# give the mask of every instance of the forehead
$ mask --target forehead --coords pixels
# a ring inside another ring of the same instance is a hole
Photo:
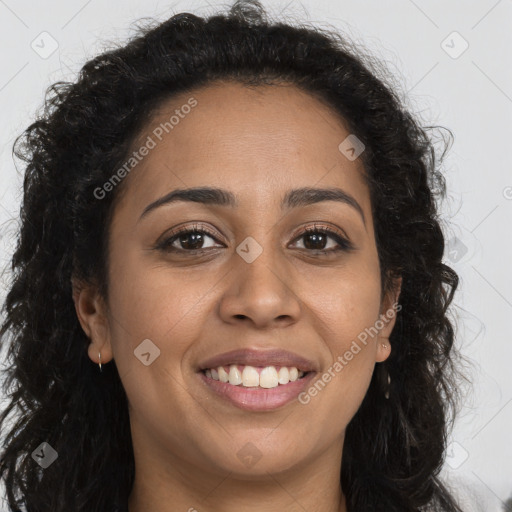
[[[350,134],[342,118],[324,103],[294,86],[285,84],[247,87],[235,82],[219,82],[208,86],[176,95],[161,104],[133,147],[134,151],[150,139],[152,148],[125,180],[126,192],[139,207],[174,189],[206,185],[227,188],[233,191],[242,203],[249,201],[264,208],[271,202],[279,203],[288,189],[304,187],[341,187],[369,209],[369,194],[364,177],[364,168],[360,159],[350,160],[340,151],[339,146]]]

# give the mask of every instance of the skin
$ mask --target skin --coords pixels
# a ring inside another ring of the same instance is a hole
[[[129,499],[129,512],[213,511],[274,511],[345,512],[345,501],[339,482],[345,430],[365,396],[375,364],[386,360],[391,350],[388,338],[394,325],[394,316],[306,406],[296,401],[273,411],[253,412],[242,410],[207,391],[195,372],[200,362],[208,357],[238,348],[285,348],[312,360],[323,373],[349,349],[354,339],[389,310],[398,297],[401,283],[381,301],[380,273],[369,192],[362,175],[364,171],[360,158],[350,162],[337,147],[349,134],[340,117],[314,97],[290,85],[247,88],[235,83],[218,83],[167,100],[140,136],[141,142],[192,96],[199,102],[123,181],[123,196],[115,210],[109,237],[109,299],[103,300],[95,285],[74,282],[74,297],[78,318],[91,341],[88,354],[93,363],[115,361],[130,403],[130,421],[136,467],[135,483]],[[205,186],[226,188],[237,196],[239,208],[180,201],[161,206],[139,219],[146,206],[175,189]],[[356,209],[344,203],[331,201],[281,210],[280,200],[288,190],[301,187],[339,187],[354,197],[364,211],[365,223]],[[183,255],[153,248],[161,237],[178,226],[198,224],[216,234],[216,240],[204,234],[205,255],[191,255],[178,240],[173,244]],[[331,235],[323,245],[300,233],[316,223],[348,237],[355,249],[326,255],[315,253],[314,249],[339,247]],[[134,349],[147,338],[160,349],[160,356],[146,367],[134,354]],[[251,264],[243,260],[235,249],[249,235],[264,249]],[[262,457],[248,468],[236,454],[250,441]]]

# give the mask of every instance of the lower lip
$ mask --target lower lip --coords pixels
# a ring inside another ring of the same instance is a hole
[[[203,372],[199,372],[199,376],[204,383],[217,395],[225,399],[241,409],[252,411],[270,411],[284,406],[296,399],[301,392],[306,388],[314,376],[316,372],[310,372],[303,378],[287,384],[268,389],[259,387],[244,387],[240,385],[236,386],[215,380],[206,376]]]

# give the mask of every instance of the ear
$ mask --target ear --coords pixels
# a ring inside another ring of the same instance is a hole
[[[86,335],[91,341],[88,348],[88,354],[90,359],[97,364],[100,362],[99,353],[101,353],[101,363],[108,363],[112,358],[112,351],[106,305],[99,292],[99,286],[83,282],[73,277],[71,280],[72,286],[72,296],[77,316],[83,330]]]
[[[381,303],[380,316],[378,326],[382,326],[377,337],[378,346],[377,347],[376,362],[381,362],[386,360],[389,356],[391,352],[391,347],[389,339],[395,324],[397,316],[402,306],[398,304],[402,283],[402,276],[393,278],[393,284],[390,290],[386,292]]]

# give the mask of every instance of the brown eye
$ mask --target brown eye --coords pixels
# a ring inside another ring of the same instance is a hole
[[[318,250],[323,250],[330,237],[326,233],[316,232],[314,233],[306,233],[303,237],[305,242],[304,245],[307,249]]]
[[[303,248],[307,250],[319,252],[324,254],[328,253],[332,253],[344,250],[346,251],[353,249],[353,245],[344,237],[337,233],[329,229],[322,227],[317,226],[308,228],[295,240],[304,240],[303,244]]]
[[[193,227],[185,227],[172,234],[157,245],[156,248],[168,252],[179,253],[184,254],[188,252],[193,254],[205,252],[211,249],[217,248],[223,246],[215,245],[217,238],[204,227],[195,226]],[[302,241],[303,246],[297,248],[319,254],[330,254],[342,251],[348,251],[353,249],[353,245],[344,237],[331,229],[319,226],[306,228],[295,240]]]
[[[158,249],[169,252],[199,252],[214,248],[209,240],[217,241],[213,234],[204,228],[191,227],[181,229],[176,233],[172,234],[172,236],[166,238],[156,246]],[[204,245],[208,243],[210,245]]]
[[[205,234],[201,232],[187,232],[189,233],[182,234],[177,237],[174,237],[180,246],[180,248],[191,250],[195,250],[203,248],[205,240]],[[210,238],[207,234],[206,238]]]

